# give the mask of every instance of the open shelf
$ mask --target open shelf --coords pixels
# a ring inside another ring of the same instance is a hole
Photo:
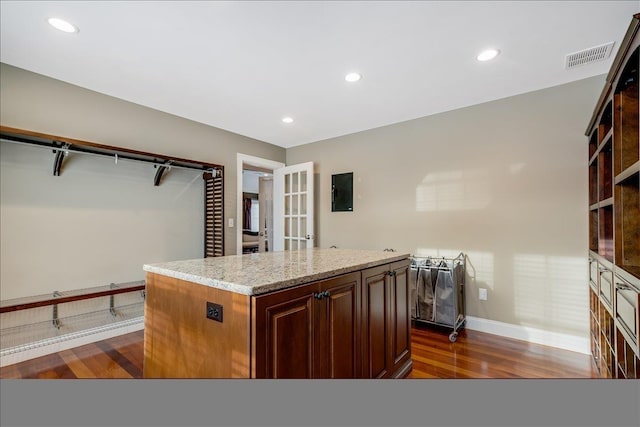
[[[613,261],[614,252],[613,237],[614,230],[613,229],[613,206],[607,206],[602,208],[598,209],[598,253],[603,257],[610,261]]]
[[[635,173],[615,186],[615,223],[616,243],[615,264],[632,273],[636,272],[640,269],[640,173]],[[640,278],[636,273],[635,276]]]
[[[634,379],[640,378],[640,359],[634,352],[631,346],[620,331],[616,329],[616,344],[617,366],[617,378]]]
[[[612,318],[608,311],[601,307],[599,310],[599,320],[600,332],[599,343],[601,355],[600,356],[600,360],[601,374],[607,378],[612,378],[615,372],[615,353],[612,343],[615,336],[615,326]]]
[[[592,159],[597,149],[598,145],[598,137],[597,130],[594,130],[591,135],[589,142],[589,158],[588,156],[589,161]]]
[[[613,177],[612,164],[613,144],[611,139],[608,139],[598,154],[598,195],[600,201],[610,198],[613,194]]]
[[[597,161],[594,161],[589,167],[589,205],[592,205],[598,202],[597,181],[597,173],[598,169],[597,165]]]
[[[598,251],[598,210],[591,210],[589,213],[589,250],[596,252]]]
[[[589,292],[590,298],[590,340],[592,356],[593,356],[596,367],[600,370],[599,363],[600,356],[599,333],[600,329],[599,324],[599,312],[598,314],[599,301],[598,296],[591,288]]]
[[[606,136],[612,128],[613,120],[613,106],[610,100],[604,109],[599,123],[598,130],[599,142],[602,142]]]
[[[616,176],[621,173],[640,159],[639,140],[638,128],[640,111],[638,94],[639,88],[638,68],[639,56],[638,51],[640,48],[636,48],[623,70],[617,84],[614,97],[615,105],[615,115],[614,138],[616,142],[614,168]]]

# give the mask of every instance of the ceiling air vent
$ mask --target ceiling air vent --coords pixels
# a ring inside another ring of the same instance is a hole
[[[609,42],[611,43],[604,44],[566,55],[565,69],[570,69],[582,65],[588,64],[606,59],[610,56],[613,48],[614,42]]]

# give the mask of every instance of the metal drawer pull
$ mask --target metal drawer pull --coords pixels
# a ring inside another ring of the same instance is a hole
[[[313,294],[313,297],[316,299],[321,300],[326,297],[330,297],[330,295],[331,295],[329,291],[324,291],[322,292],[318,292]]]
[[[616,282],[616,288],[620,290],[631,290],[631,287],[628,285],[622,283]]]

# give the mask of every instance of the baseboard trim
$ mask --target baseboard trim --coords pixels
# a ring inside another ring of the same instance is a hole
[[[140,316],[135,318],[103,326],[67,334],[1,350],[0,353],[0,367],[6,366],[76,347],[144,329],[144,317]]]
[[[467,316],[465,328],[493,334],[529,342],[558,348],[585,354],[591,354],[589,339],[572,335],[549,331],[518,325],[511,324],[477,317]]]

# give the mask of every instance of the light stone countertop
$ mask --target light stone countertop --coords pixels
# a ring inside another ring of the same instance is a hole
[[[154,264],[144,264],[143,270],[149,272],[213,287],[246,295],[257,295],[335,276],[408,258],[409,254],[393,252],[362,250],[313,248],[298,250],[247,254],[195,259]]]

